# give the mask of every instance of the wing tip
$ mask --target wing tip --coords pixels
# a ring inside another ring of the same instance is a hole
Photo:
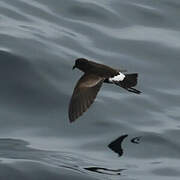
[[[72,123],[77,119],[76,116],[75,118],[71,112],[69,112],[69,122]]]
[[[74,119],[69,119],[69,122],[72,123],[76,120]]]

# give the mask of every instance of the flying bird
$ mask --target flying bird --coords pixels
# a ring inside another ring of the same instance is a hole
[[[84,73],[79,80],[76,85],[73,92],[69,105],[69,118],[70,122],[74,121],[86,111],[94,101],[103,83],[107,83],[114,84],[123,88],[128,91],[134,93],[139,94],[142,92],[132,87],[137,86],[137,80],[138,74],[136,73],[129,74],[125,74],[126,70],[115,69],[111,67],[91,61],[84,58],[79,58],[75,60],[75,65],[74,63],[73,69],[77,68],[83,72],[85,72]]]

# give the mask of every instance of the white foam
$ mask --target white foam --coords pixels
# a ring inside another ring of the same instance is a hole
[[[123,73],[119,72],[119,74],[111,78],[109,78],[110,83],[111,82],[116,81],[120,82],[118,81],[123,81],[125,77],[125,75]]]

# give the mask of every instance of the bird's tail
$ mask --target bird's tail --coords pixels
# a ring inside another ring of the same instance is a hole
[[[134,74],[125,74],[125,77],[123,81],[120,81],[115,84],[125,89],[130,92],[137,93],[135,94],[139,94],[142,92],[134,88],[133,87],[137,85],[137,81],[138,75],[137,73],[132,73]]]

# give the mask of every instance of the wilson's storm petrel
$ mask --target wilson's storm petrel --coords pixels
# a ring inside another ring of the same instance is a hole
[[[121,70],[112,68],[108,66],[91,61],[88,60],[83,58],[78,58],[80,59],[76,59],[75,64],[72,69],[77,68],[84,72],[84,73],[77,83],[74,89],[74,91],[71,98],[69,106],[69,118],[70,122],[74,121],[86,111],[94,101],[100,88],[103,83],[109,83],[117,85],[127,90],[128,91],[138,94],[142,93],[134,88],[133,88],[137,83],[137,79],[138,75],[137,73],[129,74],[124,74],[125,70]]]

